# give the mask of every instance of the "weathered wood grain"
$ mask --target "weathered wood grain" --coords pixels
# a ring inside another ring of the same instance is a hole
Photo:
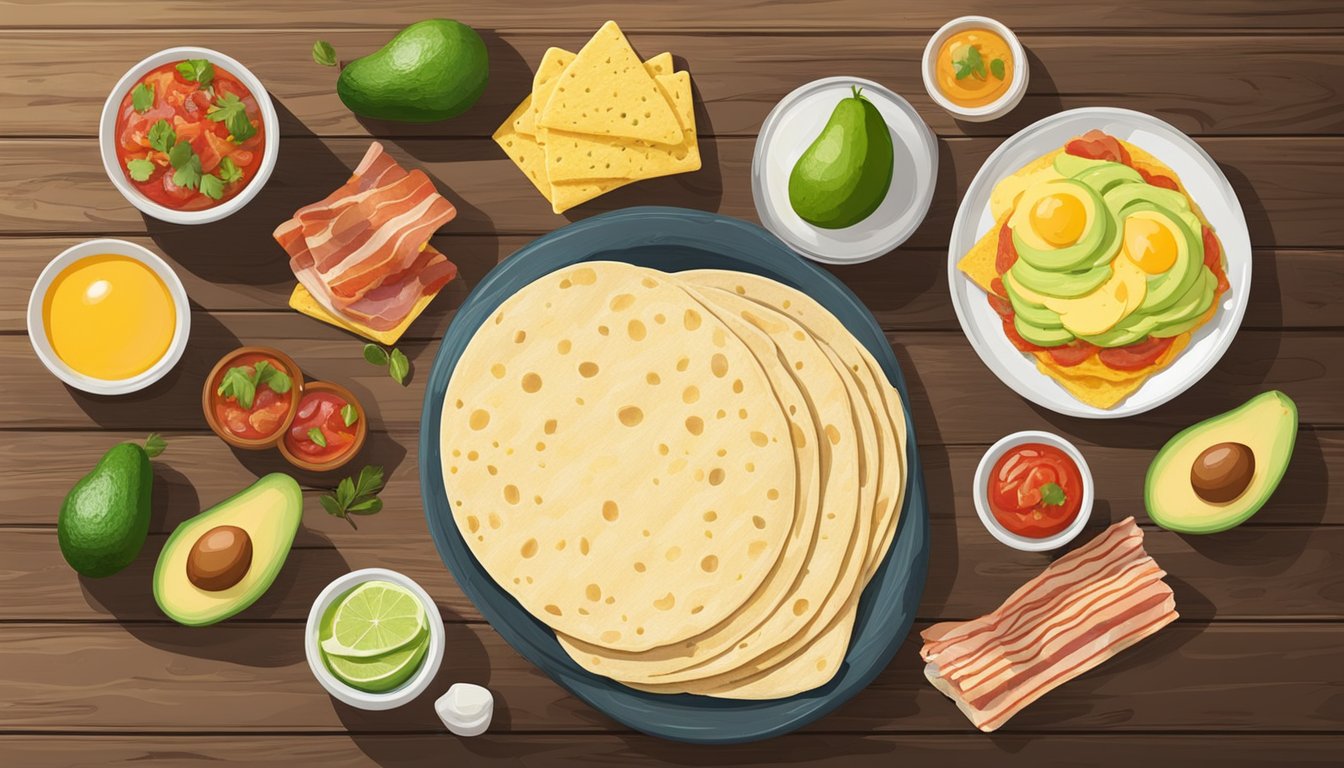
[[[361,712],[332,701],[313,678],[304,659],[302,625],[233,622],[200,629],[138,624],[0,624],[0,701],[6,701],[4,730],[19,722],[24,731],[178,732],[205,728],[214,733],[279,731],[440,732],[429,694],[405,707],[389,712]],[[1198,624],[1173,624],[1103,666],[1045,696],[1004,727],[1001,733],[1018,731],[1221,731],[1251,728],[1290,732],[1330,730],[1344,713],[1334,686],[1321,684],[1323,673],[1344,664],[1344,624]],[[431,690],[437,693],[460,681],[487,685],[496,696],[494,732],[587,732],[619,729],[614,723],[572,697],[513,652],[487,626],[452,624],[447,626],[449,652]],[[866,690],[809,730],[971,733],[964,716],[924,679],[914,633],[893,662]]]
[[[1030,86],[1023,102],[1007,117],[988,124],[960,123],[929,99],[920,74],[925,37],[907,34],[748,35],[725,46],[720,36],[644,32],[631,40],[646,55],[671,50],[691,72],[698,91],[700,136],[756,135],[766,115],[787,92],[825,73],[874,79],[908,98],[939,135],[1005,136],[1060,109],[1104,105],[1145,110],[1192,134],[1338,134],[1344,132],[1344,61],[1338,54],[1338,38],[1331,36],[1195,37],[1023,35],[1022,42],[1030,53]],[[491,82],[480,102],[463,117],[438,123],[415,124],[362,120],[346,109],[335,94],[336,71],[311,62],[310,49],[317,32],[305,30],[225,30],[210,35],[210,46],[238,58],[262,80],[281,109],[283,135],[488,137],[530,89],[534,70],[548,45],[578,50],[592,30],[534,34],[485,34],[491,57]],[[9,87],[0,92],[0,136],[96,136],[100,109],[120,75],[150,52],[182,43],[181,31],[147,31],[131,36],[120,30],[89,30],[76,35],[57,30],[0,33],[0,46],[14,59],[7,72]],[[322,32],[343,59],[349,60],[377,49],[390,35],[383,30]],[[1223,54],[1235,47],[1242,77],[1228,78]]]
[[[267,249],[278,254],[269,233],[298,207],[320,199],[342,183],[368,147],[368,139],[285,139],[275,171],[266,188],[242,211],[218,223],[191,227],[175,226],[143,218],[107,180],[94,139],[0,141],[0,234],[104,233],[149,234],[164,248],[184,258],[213,242],[237,249]],[[707,139],[701,143],[705,166],[702,171],[643,182],[618,190],[559,217],[489,139],[436,140],[407,138],[388,143],[394,156],[437,177],[441,191],[458,207],[458,215],[442,234],[541,234],[567,222],[604,211],[644,204],[680,205],[755,220],[750,187],[750,163],[755,141],[749,138]],[[1253,247],[1344,248],[1344,217],[1338,216],[1337,194],[1344,185],[1344,137],[1209,137],[1199,141],[1226,172],[1247,216]],[[939,181],[930,213],[909,245],[945,248],[961,195],[988,154],[1001,142],[996,138],[941,139]]]
[[[1254,252],[1254,277],[1243,327],[1257,330],[1344,327],[1344,307],[1337,300],[1344,292],[1344,250],[1261,249]],[[174,267],[195,306],[214,312],[284,308],[295,283],[278,249],[269,244],[240,250],[227,242],[207,242],[175,256],[146,235],[126,238],[159,254]],[[855,292],[885,330],[956,330],[959,326],[947,293],[947,254],[945,249],[903,247],[879,260],[859,265],[829,268]],[[87,239],[79,236],[9,238],[0,261],[0,333],[26,329],[26,301],[39,273],[56,254]],[[470,235],[458,237],[439,237],[437,241],[459,267],[461,281],[447,296],[458,295],[473,288],[489,269],[534,239],[524,235]],[[417,325],[414,333],[430,338],[442,337],[452,319],[453,311],[435,311],[431,319]]]
[[[444,734],[317,734],[300,737],[289,735],[46,735],[0,736],[0,748],[22,765],[34,768],[128,768],[198,766],[261,768],[289,768],[298,765],[350,768],[379,765],[406,768],[475,765],[488,760],[527,766],[584,764],[593,766],[630,768],[685,763],[733,768],[776,768],[781,765],[806,765],[821,768],[889,768],[895,762],[951,768],[981,768],[988,763],[1005,768],[1037,768],[1042,765],[1102,764],[1141,765],[1158,757],[1167,764],[1198,768],[1259,768],[1265,764],[1331,766],[1344,748],[1344,736],[1301,734],[1292,736],[1249,734],[1042,735],[1001,732],[988,737],[976,734],[874,735],[797,734],[752,744],[693,749],[635,734],[570,736],[554,735],[491,734],[466,740]]]

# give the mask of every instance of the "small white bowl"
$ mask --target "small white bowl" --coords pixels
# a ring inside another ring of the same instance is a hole
[[[113,184],[130,203],[144,214],[173,224],[192,225],[218,221],[241,209],[259,193],[273,171],[278,156],[279,136],[278,117],[268,93],[258,78],[238,61],[224,54],[207,48],[184,46],[162,50],[142,60],[123,75],[105,101],[99,124],[99,145],[104,167]],[[115,129],[120,103],[138,80],[152,70],[169,63],[192,58],[205,59],[226,69],[251,91],[259,107],[266,135],[263,154],[255,176],[237,195],[219,204],[203,210],[181,211],[160,205],[147,198],[130,183],[118,160]]]
[[[118,239],[94,239],[72,246],[54,258],[41,272],[30,294],[27,310],[27,326],[29,339],[39,359],[50,372],[69,386],[95,395],[123,395],[141,390],[159,380],[176,365],[184,353],[190,333],[191,317],[187,293],[176,273],[158,255],[139,245]],[[57,356],[46,333],[43,308],[46,295],[55,279],[70,265],[84,258],[101,254],[113,254],[131,258],[149,267],[166,284],[174,304],[176,328],[167,352],[149,369],[131,378],[118,380],[97,379],[74,370]]]
[[[425,691],[438,673],[445,652],[445,632],[440,612],[429,594],[413,580],[398,572],[381,568],[369,568],[350,572],[334,580],[317,597],[308,616],[305,633],[305,654],[311,671],[325,690],[333,697],[346,704],[364,710],[379,711],[393,709],[409,703]],[[425,611],[430,633],[428,649],[418,671],[400,687],[384,693],[369,693],[352,687],[339,680],[327,667],[322,658],[318,640],[320,625],[324,615],[336,599],[360,584],[375,580],[388,581],[406,588],[416,595]]]
[[[1086,460],[1074,445],[1059,436],[1041,431],[1020,431],[1000,439],[983,456],[977,468],[974,479],[974,503],[981,522],[998,541],[1021,551],[1038,552],[1054,550],[1067,544],[1079,534],[1088,522],[1094,501],[1094,481]],[[1023,537],[1009,531],[998,522],[989,506],[988,497],[988,483],[995,464],[1008,451],[1027,443],[1041,443],[1060,449],[1075,462],[1082,478],[1082,499],[1078,514],[1066,528],[1053,536],[1042,538]]]
[[[960,119],[972,122],[986,122],[1003,116],[1016,107],[1026,92],[1029,80],[1029,64],[1023,48],[1015,34],[1005,24],[988,17],[971,15],[956,18],[943,25],[930,39],[923,53],[922,72],[924,85],[929,95],[938,105]],[[937,55],[945,41],[954,34],[972,28],[988,29],[1001,36],[1007,42],[1013,58],[1013,81],[1004,95],[989,104],[977,107],[964,107],[951,102],[938,88],[936,75]]]

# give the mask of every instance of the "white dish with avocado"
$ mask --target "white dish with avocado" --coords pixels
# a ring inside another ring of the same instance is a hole
[[[832,264],[860,263],[882,256],[908,239],[922,222],[931,203],[937,175],[938,155],[934,134],[905,99],[874,81],[850,77],[829,77],[802,86],[781,100],[764,122],[753,156],[752,181],[756,210],[763,225],[796,252],[815,261]],[[818,140],[838,121],[857,121],[863,119],[855,107],[856,97],[871,105],[866,123],[885,122],[891,149],[870,132],[874,140],[856,149],[848,138],[839,140],[844,131],[835,131],[837,142],[823,151]],[[816,198],[833,202],[839,193],[832,182],[846,187],[844,176],[850,175],[855,198],[845,211],[819,211],[798,194],[799,166],[813,165],[812,178],[814,185],[828,185]],[[881,199],[875,206],[865,204],[875,186]],[[883,192],[880,181],[889,176],[890,183]],[[891,168],[872,168],[873,163]]]

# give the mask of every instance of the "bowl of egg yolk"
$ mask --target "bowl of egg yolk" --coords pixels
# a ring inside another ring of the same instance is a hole
[[[185,349],[190,329],[190,314],[186,291],[174,271],[157,255],[134,243],[112,239],[101,239],[84,242],[61,253],[44,268],[31,292],[27,313],[28,335],[38,357],[52,374],[71,387],[97,395],[121,395],[141,390],[163,377],[179,361]]]

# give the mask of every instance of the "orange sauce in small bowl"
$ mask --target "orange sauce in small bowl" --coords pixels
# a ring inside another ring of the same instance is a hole
[[[943,43],[938,52],[935,66],[937,87],[948,100],[962,107],[971,108],[989,105],[1005,95],[1012,83],[1015,69],[1012,52],[1008,43],[1003,37],[987,29],[976,28],[963,30],[952,35]]]

